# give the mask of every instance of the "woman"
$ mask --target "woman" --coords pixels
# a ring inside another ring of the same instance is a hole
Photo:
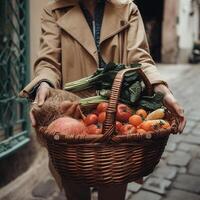
[[[62,88],[64,83],[76,80],[91,74],[99,67],[104,67],[106,63],[111,62],[127,64],[138,62],[142,64],[142,69],[154,87],[154,91],[164,93],[164,105],[173,112],[178,118],[180,123],[178,128],[179,132],[183,131],[186,122],[182,107],[179,105],[169,89],[166,82],[161,77],[150,55],[143,24],[138,8],[131,0],[114,0],[110,1],[102,0],[57,0],[43,9],[41,21],[42,27],[41,44],[38,58],[35,63],[34,68],[35,72],[35,76],[31,83],[26,86],[20,94],[23,97],[28,97],[34,99],[34,104],[41,106],[47,98],[51,87],[58,88]],[[86,200],[90,199],[90,192],[89,188],[83,185],[79,185],[63,181],[66,195],[69,200]],[[125,199],[126,185],[119,186],[99,187],[99,200],[105,200],[111,199],[120,200]],[[30,113],[31,121],[33,126],[37,125],[31,111]],[[76,110],[77,105],[71,102],[71,109]]]

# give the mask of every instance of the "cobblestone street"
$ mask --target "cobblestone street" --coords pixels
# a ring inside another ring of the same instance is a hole
[[[182,199],[191,200],[200,200],[200,122],[200,107],[199,103],[200,93],[200,66],[196,65],[162,65],[158,67],[169,83],[171,89],[178,100],[184,107],[188,122],[183,134],[176,136],[170,136],[169,141],[161,160],[156,169],[149,177],[146,177],[143,185],[139,185],[135,183],[129,183],[126,198],[128,200],[184,200]],[[59,192],[59,190],[48,172],[44,179],[39,183],[29,192],[29,196],[17,200],[64,200],[65,198],[64,194]],[[95,191],[93,194],[93,200],[97,199]],[[15,200],[14,198],[8,200]]]

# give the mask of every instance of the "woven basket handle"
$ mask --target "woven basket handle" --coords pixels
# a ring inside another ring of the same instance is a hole
[[[104,136],[99,140],[102,140],[98,142],[109,142],[112,138],[114,136],[115,130],[115,124],[116,118],[115,120],[118,101],[120,94],[121,88],[123,81],[125,73],[131,71],[137,71],[140,75],[147,89],[148,95],[151,95],[153,91],[152,85],[144,73],[141,68],[129,68],[127,69],[126,69],[119,71],[115,78],[112,86],[110,98],[108,107],[106,115],[106,119],[103,125],[103,130]]]

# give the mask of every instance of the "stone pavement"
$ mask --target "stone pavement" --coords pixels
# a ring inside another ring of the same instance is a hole
[[[200,94],[200,66],[179,65],[175,66],[164,65],[159,67],[162,74],[166,77],[173,92],[177,99],[184,107],[188,122],[183,134],[176,136],[171,136],[165,151],[159,164],[153,174],[147,177],[143,186],[133,183],[129,184],[126,197],[127,200],[180,200],[184,199],[191,200],[200,200],[200,100],[199,102]],[[48,199],[59,200],[64,200],[64,193],[56,193],[54,186],[54,182],[52,180],[48,180],[47,182],[37,186],[32,193],[34,197],[48,198],[54,193],[55,197]]]
[[[129,184],[126,196],[126,200],[180,200],[184,199],[191,200],[200,200],[200,107],[199,103],[200,93],[200,66],[196,65],[171,65],[158,66],[161,72],[166,78],[169,83],[171,89],[178,100],[184,107],[188,122],[183,134],[182,135],[170,136],[169,141],[161,160],[154,172],[150,176],[146,177],[143,185],[139,185],[135,183]],[[64,193],[59,191],[53,179],[48,175],[43,180],[36,184],[32,191],[29,191],[30,196],[20,199],[29,200],[64,200],[65,198]],[[97,194],[93,191],[93,200],[97,199]]]

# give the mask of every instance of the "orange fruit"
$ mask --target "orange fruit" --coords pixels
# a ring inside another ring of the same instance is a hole
[[[137,115],[132,115],[129,119],[129,123],[132,125],[137,127],[138,126],[143,122],[141,121],[143,121],[141,116]]]
[[[162,129],[163,128],[165,129],[170,128],[170,126],[169,122],[165,121],[166,122],[162,125]]]
[[[106,111],[108,107],[108,103],[106,102],[102,102],[100,103],[99,103],[97,107],[97,111],[98,113],[105,112],[106,112]]]
[[[101,112],[98,116],[98,122],[103,123],[104,123],[104,122],[106,118],[106,112]]]
[[[155,122],[152,120],[147,120],[149,121],[145,121],[141,123],[139,127],[140,129],[144,129],[146,131],[150,131],[154,130],[154,128]]]
[[[136,111],[136,115],[138,115],[142,117],[144,120],[147,116],[148,114],[144,109],[140,109]]]
[[[98,116],[95,114],[91,114],[87,115],[84,119],[84,122],[86,126],[88,126],[92,124],[96,124],[98,121]]]
[[[166,129],[170,127],[170,125],[167,121],[163,120],[149,120],[142,122],[139,127],[140,128],[141,128],[147,131],[151,131],[156,130],[162,128]]]

